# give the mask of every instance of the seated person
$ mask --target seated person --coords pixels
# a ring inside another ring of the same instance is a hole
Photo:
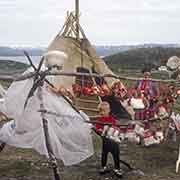
[[[120,153],[119,144],[114,141],[103,136],[102,139],[102,149],[101,164],[102,168],[100,171],[101,175],[102,174],[106,172],[107,172],[107,162],[108,154],[111,153],[113,157],[114,163],[114,173],[119,176],[122,176],[122,170],[121,172],[119,161],[120,161],[119,156]],[[99,114],[101,117],[97,120],[104,123],[111,123],[114,127],[116,124],[116,119],[112,116],[110,114],[110,106],[108,102],[102,102],[99,106]],[[103,131],[104,127],[101,125],[97,124],[96,127],[96,131],[101,134]]]

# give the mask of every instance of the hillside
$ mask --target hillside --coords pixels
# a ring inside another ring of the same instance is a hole
[[[180,57],[180,48],[172,48],[174,47],[168,48],[158,47],[154,47],[152,48],[138,48],[130,50],[113,55],[105,57],[104,59],[109,66],[110,66],[112,70],[117,72],[121,69],[140,69],[145,65],[143,64],[148,64],[155,68],[160,66],[161,65],[165,65],[165,62],[166,64],[168,58],[175,55]]]
[[[22,72],[28,67],[28,65],[23,63],[13,61],[5,60],[0,60],[0,74],[11,74],[15,73]]]
[[[96,47],[98,51],[101,55],[105,53],[111,53],[116,51],[116,54],[108,56],[107,55],[104,59],[113,71],[118,72],[123,69],[134,70],[139,70],[143,68],[144,64],[148,64],[155,68],[159,67],[161,65],[165,65],[165,62],[166,64],[168,58],[175,55],[180,57],[180,49],[177,45],[176,47],[171,46],[171,47],[166,45],[166,46],[157,47],[154,45],[149,45],[147,46],[143,45],[141,46],[132,47],[128,50],[124,51],[122,51],[122,47],[115,46],[109,47],[111,46],[99,46],[99,48]],[[7,60],[5,61],[0,61],[0,73],[6,73],[12,71],[16,71],[21,70],[27,67],[25,64]],[[117,53],[118,50],[122,52]]]
[[[13,47],[0,46],[0,56],[23,56],[23,51],[25,50],[32,56],[41,56],[46,50],[46,48],[44,47],[15,47],[17,48]],[[101,56],[107,56],[120,52],[128,50],[133,48],[133,46],[94,46],[96,49],[98,55]]]
[[[96,50],[98,55],[103,57],[122,52],[134,49],[145,48],[155,48],[159,47],[166,48],[176,48],[180,47],[180,45],[178,44],[141,44],[137,45],[94,45],[94,46]],[[23,56],[23,51],[25,50],[32,56],[40,56],[46,51],[46,47],[14,47],[4,46],[0,46],[0,56]]]

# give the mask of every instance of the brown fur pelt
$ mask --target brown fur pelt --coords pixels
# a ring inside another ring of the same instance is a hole
[[[2,112],[0,112],[0,122],[5,121],[7,121],[11,118],[9,118]]]

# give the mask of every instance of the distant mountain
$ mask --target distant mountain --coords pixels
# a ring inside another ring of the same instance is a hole
[[[180,46],[179,48],[175,47],[170,47],[166,46],[168,47],[161,47],[139,48],[133,49],[123,52],[119,53],[109,56],[105,57],[104,59],[109,66],[110,66],[112,70],[117,72],[118,71],[122,69],[142,69],[146,63],[147,64],[153,68],[157,68],[161,65],[165,65],[169,57],[170,58],[172,56],[179,56],[180,58]]]
[[[140,44],[138,45],[126,45],[112,46],[114,45],[110,46],[95,46],[97,52],[99,56],[104,56],[102,57],[108,56],[122,52],[127,51],[132,49],[147,48],[156,48],[160,47],[165,48],[176,48],[180,47],[180,44]]]
[[[127,51],[132,49],[147,48],[155,48],[159,47],[166,48],[176,48],[180,47],[180,45],[178,44],[141,44],[139,45],[121,45],[113,46],[115,45],[99,46],[94,46],[96,49],[98,55],[102,57],[109,56],[113,54],[118,54],[116,53]],[[28,51],[31,56],[40,56],[46,51],[46,47],[12,47],[0,46],[0,56],[22,56],[23,54],[23,50],[24,50]]]
[[[134,46],[95,46],[96,50],[98,55],[102,57],[108,56],[114,54],[125,51],[135,48]]]
[[[22,47],[18,47],[14,48],[10,47],[0,46],[0,56],[22,56],[24,55],[23,52],[25,50],[32,56],[37,56],[41,55],[45,52],[46,48],[38,48]]]
[[[5,47],[1,46],[0,49],[0,56],[22,56],[23,54],[23,50],[25,50],[32,56],[40,56],[45,52],[46,48],[35,48],[19,47],[14,48],[10,47]],[[106,56],[127,50],[131,48],[130,46],[99,46],[95,46],[96,50],[97,50],[97,54],[100,56]]]

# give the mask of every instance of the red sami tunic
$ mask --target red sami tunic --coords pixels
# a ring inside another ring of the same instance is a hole
[[[112,126],[115,126],[116,124],[116,120],[113,116],[109,116],[107,117],[102,117],[97,120],[103,123],[112,123]],[[103,131],[103,127],[105,126],[98,124],[96,124],[96,128],[97,132],[102,132]]]

